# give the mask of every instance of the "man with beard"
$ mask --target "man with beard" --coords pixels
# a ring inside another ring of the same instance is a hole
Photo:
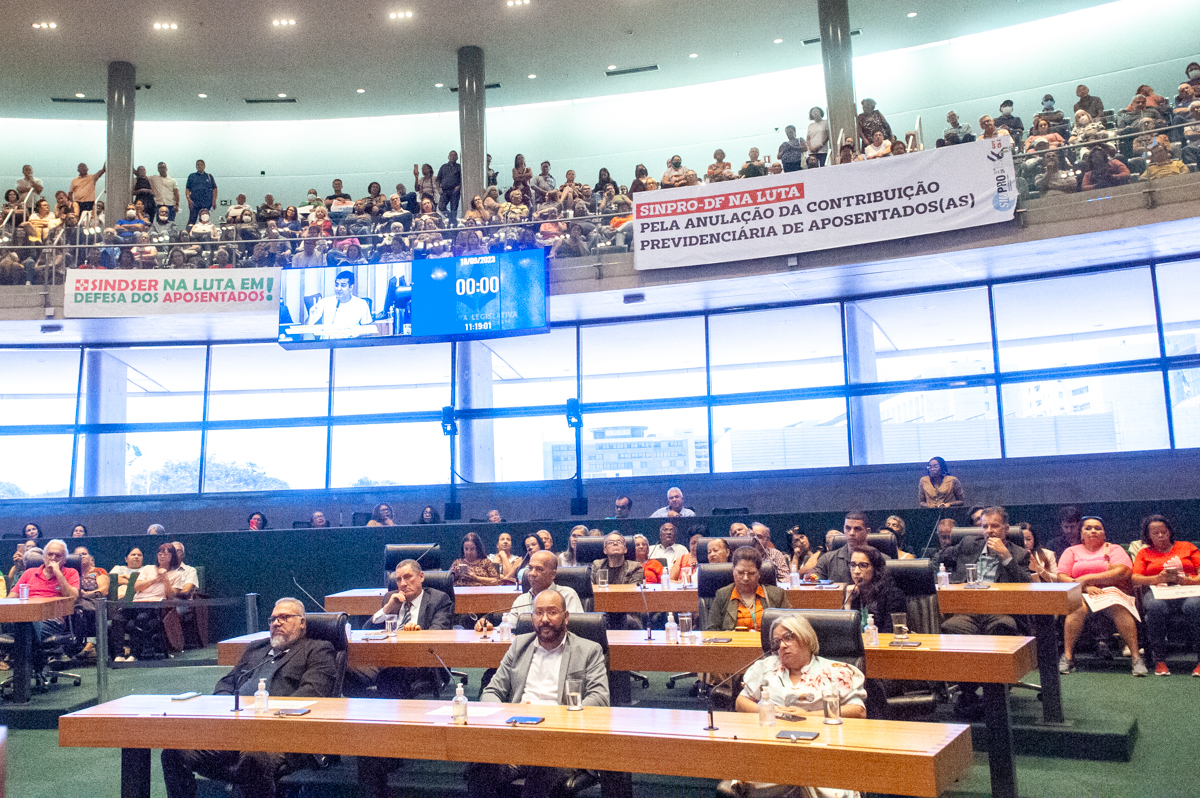
[[[275,605],[269,620],[270,638],[250,644],[233,670],[218,682],[214,695],[232,695],[240,673],[242,679],[238,691],[244,697],[254,696],[260,679],[265,679],[270,696],[325,697],[332,695],[336,679],[335,652],[330,642],[306,638],[305,611],[301,602],[293,598],[281,598]],[[193,798],[196,794],[195,773],[241,786],[244,794],[264,798],[273,798],[278,779],[301,767],[302,756],[268,752],[162,750],[162,768],[168,798]]]

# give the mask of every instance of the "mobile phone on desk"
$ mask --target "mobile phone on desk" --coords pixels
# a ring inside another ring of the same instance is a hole
[[[710,638],[704,640],[705,643],[728,643],[732,642],[732,638],[728,637],[716,637]]]
[[[775,718],[793,722],[805,721],[805,716],[784,712],[778,712],[777,710]]]
[[[920,641],[910,640],[894,640],[888,643],[889,647],[898,647],[913,648],[920,647],[921,643]]]
[[[789,730],[780,731],[776,736],[779,739],[786,739],[793,742],[804,741],[810,741],[815,739],[819,736],[819,732],[811,731]]]
[[[308,708],[286,708],[277,710],[274,714],[281,717],[296,716],[302,716],[308,714],[311,710]]]
[[[536,725],[541,723],[544,721],[544,717],[531,716],[514,716],[507,719],[505,722],[511,725]]]
[[[185,701],[197,697],[202,694],[196,691],[189,691],[181,694],[173,695],[170,697],[172,701]]]

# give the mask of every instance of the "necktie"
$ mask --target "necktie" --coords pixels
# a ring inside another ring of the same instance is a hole
[[[412,605],[410,602],[406,602],[404,612],[401,621],[401,628],[405,627],[410,622]]]

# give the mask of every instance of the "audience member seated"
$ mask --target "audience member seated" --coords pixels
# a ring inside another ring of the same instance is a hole
[[[662,582],[663,566],[658,560],[649,558],[650,546],[648,539],[644,535],[634,534],[634,542],[635,560],[643,567],[644,575],[644,581],[649,584],[657,584]]]
[[[684,498],[681,490],[677,487],[671,487],[667,493],[667,505],[654,511],[649,517],[654,518],[667,517],[670,511],[674,511],[683,517],[692,517],[696,514],[690,509],[684,507]]]
[[[1200,63],[1194,62],[1190,62],[1185,69],[1185,73],[1189,83],[1194,89],[1200,89]]]
[[[120,634],[114,625],[114,652],[124,647],[124,635],[129,637],[128,653],[124,656],[116,655],[115,661],[133,662],[137,659],[151,658],[157,654],[166,654],[165,648],[157,648],[154,639],[162,634],[162,611],[157,609],[122,608],[119,619],[125,633]],[[163,599],[176,599],[176,591],[184,585],[184,572],[179,568],[180,562],[177,549],[170,543],[164,543],[158,547],[156,554],[157,565],[142,567],[134,587],[133,603],[159,602]]]
[[[675,524],[668,521],[659,527],[659,542],[649,548],[648,559],[662,559],[666,561],[666,567],[670,568],[676,560],[688,553],[687,548],[676,542],[677,536],[677,528]]]
[[[1034,529],[1028,522],[1021,522],[1018,527],[1022,530],[1025,549],[1030,553],[1029,566],[1032,582],[1057,583],[1058,568],[1056,555],[1052,550],[1042,547]]]
[[[978,581],[985,583],[1027,583],[1031,581],[1028,561],[1030,554],[1023,548],[1006,540],[1009,524],[1007,512],[1003,507],[994,506],[983,509],[981,515],[983,535],[967,535],[960,543],[942,549],[938,557],[941,564],[945,565],[952,583],[963,583],[967,581],[967,566],[975,566]],[[1011,615],[993,614],[968,615],[957,614],[945,617],[940,627],[943,634],[961,634],[1018,635],[1017,621]],[[982,698],[977,694],[978,684],[962,683],[962,693],[955,711],[962,717],[973,719],[982,715]]]
[[[1200,655],[1200,597],[1172,598],[1158,598],[1153,594],[1152,586],[1191,585],[1200,584],[1200,552],[1194,544],[1184,541],[1176,541],[1173,526],[1165,516],[1151,515],[1143,520],[1141,526],[1141,540],[1144,545],[1138,552],[1132,568],[1132,582],[1143,589],[1142,599],[1149,642],[1149,654],[1156,661],[1155,675],[1162,676],[1170,675],[1167,640],[1175,617],[1181,617],[1186,625],[1185,637],[1191,645],[1192,653]],[[1197,664],[1191,675],[1200,678],[1200,664]]]
[[[1019,147],[1021,143],[1021,138],[1025,128],[1021,118],[1013,115],[1013,100],[1006,99],[1000,103],[1000,115],[994,118],[994,123],[997,128],[1002,129],[1007,129],[1013,138],[1014,145]]]
[[[876,130],[871,143],[866,146],[865,151],[866,160],[871,160],[889,156],[891,155],[892,142],[884,138],[884,133],[880,130]]]
[[[468,531],[462,540],[460,557],[455,560],[450,567],[455,586],[489,586],[501,584],[503,580],[498,566],[484,555],[485,550],[479,535]]]
[[[1110,139],[1111,135],[1101,122],[1094,120],[1086,111],[1080,110],[1075,112],[1074,125],[1068,140],[1069,145],[1082,145],[1090,143],[1105,142]],[[1077,160],[1086,160],[1090,147],[1080,147],[1077,151]]]
[[[952,134],[956,137],[958,143],[967,143],[975,140],[971,126],[965,122],[960,122],[957,112],[952,110],[947,113],[946,120],[948,127],[944,130],[943,137],[949,140]]]
[[[856,124],[860,147],[864,147],[874,140],[875,131],[881,131],[886,140],[891,140],[893,136],[890,126],[882,113],[877,110],[875,99],[866,98],[861,101],[862,112],[857,117]]]
[[[891,156],[897,156],[908,154],[908,147],[905,142],[897,140],[891,143]]]
[[[1084,162],[1084,170],[1082,188],[1086,190],[1109,188],[1127,183],[1130,175],[1129,169],[1113,156],[1113,151],[1105,145],[1093,148]]]
[[[1184,130],[1184,145],[1182,149],[1182,161],[1186,164],[1197,165],[1200,161],[1200,100],[1193,102],[1189,107],[1190,114],[1188,123]]]
[[[770,630],[773,654],[750,665],[743,678],[741,691],[736,700],[736,711],[753,713],[758,711],[758,703],[764,696],[777,707],[795,714],[822,717],[824,713],[824,695],[831,685],[839,696],[842,718],[867,718],[864,674],[852,665],[819,657],[819,640],[811,624],[800,615],[788,615],[774,621]],[[858,793],[815,787],[797,787],[790,791],[779,789],[780,785],[756,783],[721,782],[717,794],[786,796],[790,798],[854,798]]]
[[[1073,169],[1064,166],[1062,152],[1044,152],[1041,162],[1042,172],[1034,178],[1034,186],[1039,192],[1039,197],[1048,197],[1075,193],[1079,191],[1079,178]]]
[[[1085,85],[1081,84],[1076,88],[1076,96],[1079,98],[1072,108],[1076,112],[1083,111],[1092,119],[1098,119],[1102,114],[1104,110],[1103,102],[1100,98],[1090,94],[1089,88]]]
[[[964,492],[961,482],[949,473],[948,466],[942,457],[933,457],[926,465],[927,474],[919,479],[919,506],[937,508],[960,506],[964,504]]]
[[[1051,129],[1050,121],[1040,116],[1035,117],[1032,132],[1025,144],[1025,153],[1032,153],[1039,149],[1037,145],[1043,142],[1049,149],[1055,149],[1065,145],[1065,141],[1059,133]]]
[[[143,565],[143,554],[139,547],[135,547],[130,550],[125,559],[125,564],[115,566],[109,569],[110,578],[117,578],[118,584],[123,587],[117,593],[118,598],[123,598],[125,594],[125,587],[128,583],[129,577],[131,571],[140,571]]]
[[[996,123],[990,115],[986,114],[980,117],[979,122],[982,131],[980,137],[981,139],[1002,138],[1007,137],[1011,144],[1015,139],[1006,127],[997,127]]]
[[[266,516],[261,512],[256,511],[248,516],[248,529],[251,531],[259,531],[268,529],[268,521]]]
[[[310,528],[327,528],[331,526],[323,511],[317,510],[312,512],[310,519]]]
[[[844,515],[843,533],[846,538],[846,544],[840,548],[828,551],[819,558],[815,566],[814,571],[819,579],[826,579],[833,582],[847,584],[851,581],[849,564],[852,552],[866,546],[870,527],[863,511],[850,511]]]
[[[708,631],[760,630],[764,610],[770,608],[790,608],[785,592],[776,586],[760,584],[759,578],[762,565],[762,558],[756,547],[742,546],[732,553],[733,583],[717,590],[707,617],[707,627]]]
[[[749,535],[754,539],[764,561],[770,561],[774,566],[776,577],[779,581],[787,581],[790,568],[788,556],[774,546],[771,536],[770,529],[763,524],[755,521],[750,528]]]
[[[1139,656],[1136,622],[1136,608],[1130,591],[1132,563],[1125,549],[1107,542],[1103,521],[1098,517],[1084,516],[1081,534],[1082,542],[1067,549],[1058,560],[1058,582],[1077,582],[1083,586],[1084,603],[1066,617],[1064,627],[1064,651],[1059,664],[1060,674],[1072,673],[1075,669],[1074,652],[1076,643],[1089,616],[1097,612],[1108,615],[1131,653],[1133,676],[1146,676],[1148,672],[1143,659]]]
[[[96,649],[94,641],[86,638],[94,638],[96,623],[96,601],[107,598],[110,584],[110,576],[101,568],[96,568],[94,557],[82,546],[75,550],[80,556],[81,563],[79,593],[77,607],[82,611],[86,628],[82,630],[76,629],[76,637],[86,639],[80,655],[87,657],[96,657]]]
[[[1167,108],[1168,104],[1165,98],[1158,94],[1148,85],[1143,84],[1137,88],[1137,94],[1143,95],[1146,99],[1146,104],[1147,108],[1153,108],[1161,112]]]
[[[1047,122],[1049,130],[1059,135],[1060,139],[1067,131],[1067,124],[1064,120],[1063,112],[1055,108],[1055,101],[1053,95],[1045,94],[1042,101],[1042,110],[1034,116],[1034,129],[1037,129],[1039,121]]]
[[[914,559],[914,555],[908,552],[904,549],[906,533],[906,524],[903,519],[896,515],[891,515],[885,520],[884,530],[891,532],[896,539],[897,555],[897,559]]]
[[[500,576],[507,581],[515,581],[517,571],[521,566],[522,559],[513,555],[512,550],[512,538],[509,532],[501,532],[498,538],[496,553],[488,556],[489,560],[496,565]]]
[[[418,524],[441,524],[442,520],[440,515],[434,507],[430,505],[423,508],[421,513],[415,523]]]
[[[1147,111],[1146,104],[1146,97],[1137,93],[1132,99],[1128,106],[1117,112],[1117,135],[1122,136],[1127,136],[1142,130],[1142,121],[1148,118],[1155,122],[1160,119],[1156,111]]]
[[[1150,164],[1145,169],[1137,178],[1142,181],[1152,180],[1189,173],[1187,166],[1180,160],[1171,159],[1170,149],[1160,144],[1152,147]]]
[[[844,144],[840,149],[837,165],[848,164],[865,160],[863,156],[855,152],[853,146],[849,144]]]
[[[380,503],[374,507],[371,517],[366,526],[370,527],[393,526],[394,524],[391,506],[385,503]]]
[[[41,553],[42,565],[25,568],[11,591],[17,593],[21,585],[28,585],[29,598],[76,598],[79,593],[80,580],[78,570],[64,566],[67,555],[66,543],[58,538],[48,541]],[[39,669],[45,664],[45,652],[42,644],[49,636],[65,634],[67,630],[66,622],[60,617],[33,623],[35,647],[34,656],[34,666]],[[27,546],[26,555],[30,555],[31,551]]]
[[[876,626],[881,633],[891,633],[893,629],[891,613],[907,612],[907,598],[886,573],[887,559],[883,553],[869,545],[852,552],[850,563],[851,582],[845,594],[843,608],[859,611],[865,628],[868,614],[874,617]]]
[[[787,535],[789,542],[790,554],[788,572],[795,572],[803,578],[813,571],[819,558],[821,551],[813,551],[808,537],[797,526],[788,530]],[[710,551],[710,562],[713,562]]]
[[[332,695],[338,680],[334,649],[329,642],[307,638],[304,604],[293,598],[284,598],[276,602],[269,620],[270,637],[249,645],[232,671],[218,682],[213,694],[232,695],[235,690],[248,699],[256,691],[259,678],[266,679],[268,692],[273,697],[326,697]],[[165,749],[161,756],[163,774],[168,798],[193,798],[196,794],[195,774],[239,785],[247,796],[275,796],[277,780],[302,766],[306,759],[300,755],[262,752],[214,751],[192,751]]]
[[[756,147],[751,147],[748,153],[748,158],[739,170],[737,175],[741,178],[759,177],[767,174],[767,168],[760,158],[760,150]]]
[[[690,582],[698,564],[696,553],[698,541],[704,536],[698,533],[693,533],[689,539],[688,552],[675,559],[671,564],[668,571],[671,580],[675,582],[685,581]],[[690,569],[685,580],[684,569]]]
[[[674,155],[667,161],[667,168],[664,172],[661,182],[661,187],[666,189],[685,185],[687,168],[682,165],[681,155]]]
[[[620,193],[619,185],[612,179],[608,169],[602,167],[599,171],[597,181],[592,187],[593,196],[598,195],[602,196],[609,188],[613,189],[614,194]]]
[[[619,532],[610,532],[604,539],[604,551],[605,557],[595,560],[591,564],[590,576],[593,584],[599,584],[600,573],[607,573],[607,584],[641,584],[644,579],[643,565],[636,561],[626,560],[627,549],[625,539]]]
[[[510,609],[504,616],[505,620],[515,627],[520,615],[531,611],[539,594],[547,590],[560,592],[568,612],[583,612],[582,603],[577,593],[569,586],[559,585],[554,582],[557,572],[557,560],[551,551],[536,551],[531,555],[528,570],[529,589],[516,598]],[[483,618],[476,623],[476,631],[482,631],[491,627]]]
[[[575,544],[578,538],[588,536],[588,526],[580,524],[573,527],[570,531],[567,546],[565,550],[557,555],[558,563],[559,567],[571,567],[581,565],[576,559]]]

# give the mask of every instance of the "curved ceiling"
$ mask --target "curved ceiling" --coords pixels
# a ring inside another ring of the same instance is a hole
[[[750,8],[705,0],[614,0],[603,7],[561,0],[534,0],[509,7],[506,0],[379,0],[235,2],[219,0],[198,4],[136,1],[43,5],[35,1],[15,5],[0,21],[0,41],[5,42],[5,67],[0,73],[0,117],[103,119],[103,105],[51,103],[51,97],[103,99],[108,61],[128,60],[137,66],[138,119],[218,121],[222,120],[338,118],[456,111],[456,48],[474,44],[485,49],[487,81],[502,84],[487,97],[490,106],[524,104],[668,88],[777,71],[820,63],[820,47],[801,43],[818,35],[816,3],[761,0]],[[856,54],[876,53],[988,30],[1096,5],[1095,0],[850,0],[851,26],[863,32],[853,40]],[[659,71],[606,78],[606,67],[630,68],[657,63]],[[297,100],[294,104],[250,105],[244,99],[274,99],[281,92]],[[154,22],[176,23],[177,30],[154,31]],[[389,13],[412,11],[412,17],[392,20]],[[295,25],[273,26],[274,19],[295,19]],[[36,23],[54,21],[55,29],[33,28]]]

